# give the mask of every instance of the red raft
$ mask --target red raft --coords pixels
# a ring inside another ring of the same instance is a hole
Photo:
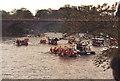
[[[16,40],[16,46],[23,46],[21,45],[27,46],[28,44],[29,39],[27,38],[23,39],[25,40],[18,40],[20,39]]]

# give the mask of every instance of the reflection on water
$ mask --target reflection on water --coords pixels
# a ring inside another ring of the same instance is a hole
[[[2,61],[3,59],[2,66],[2,72],[3,78],[20,79],[41,79],[39,78],[46,79],[110,79],[114,78],[112,76],[111,70],[107,70],[105,73],[102,68],[97,68],[93,65],[93,61],[92,60],[95,56],[96,55],[83,56],[74,58],[64,57],[60,57],[53,54],[49,54],[49,49],[51,46],[52,45],[44,44],[39,44],[40,40],[40,38],[38,38],[32,37],[34,38],[30,38],[29,45],[27,46],[23,46],[19,47],[15,46],[14,42],[17,38],[10,38],[8,41],[8,38],[3,38],[2,49]],[[59,45],[57,46],[62,45],[60,46],[68,45],[66,40],[62,40],[58,42]],[[98,53],[100,50],[100,48],[96,48],[92,47],[93,50],[97,50]],[[24,39],[24,36],[23,38],[19,38],[20,39]]]

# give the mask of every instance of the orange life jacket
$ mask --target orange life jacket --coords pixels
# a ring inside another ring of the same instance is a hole
[[[69,50],[66,50],[66,54],[69,55]]]
[[[72,48],[70,52],[73,53],[74,52]]]

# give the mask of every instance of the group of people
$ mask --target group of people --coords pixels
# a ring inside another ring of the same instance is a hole
[[[16,41],[16,45],[19,46],[23,45],[27,46],[28,44],[28,40],[30,39],[26,38],[23,40],[21,40],[17,39]]]
[[[57,45],[57,41],[53,40],[49,40],[48,43],[48,44]]]
[[[46,37],[44,35],[40,41],[41,44],[46,44]]]
[[[49,38],[48,36],[48,44],[57,45],[57,43],[58,39],[56,38]],[[42,39],[40,41],[41,44],[46,44],[46,37],[42,37]]]
[[[48,36],[48,44],[57,45],[58,38],[49,38]]]
[[[77,56],[77,53],[76,53],[74,48],[70,48],[67,46],[63,46],[65,47],[58,46],[60,47],[54,47],[54,48],[52,47],[50,48],[50,52],[60,56],[64,56],[75,57]],[[80,56],[80,55],[79,54],[79,56]]]
[[[40,40],[41,45],[42,44],[46,44],[46,40]]]
[[[73,44],[73,42],[77,44],[77,42],[74,38],[73,40],[68,40],[69,45],[70,44]]]

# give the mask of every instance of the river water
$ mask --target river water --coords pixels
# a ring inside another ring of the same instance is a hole
[[[5,79],[111,79],[113,78],[111,69],[107,70],[108,71],[103,71],[103,68],[99,67],[97,67],[94,65],[92,60],[94,59],[96,55],[91,55],[78,57],[74,58],[66,57],[60,57],[53,54],[49,54],[49,49],[51,46],[52,45],[44,44],[39,44],[40,38],[31,37],[30,39],[29,37],[29,45],[27,46],[21,46],[19,47],[15,46],[14,41],[19,38],[3,38],[2,47],[2,77]],[[70,46],[67,44],[67,40],[62,40],[58,42],[58,47],[59,45],[63,46],[66,45]],[[97,53],[101,51],[100,50],[103,48],[96,47],[92,47],[93,50],[96,50]],[[18,39],[25,39],[22,37]]]

